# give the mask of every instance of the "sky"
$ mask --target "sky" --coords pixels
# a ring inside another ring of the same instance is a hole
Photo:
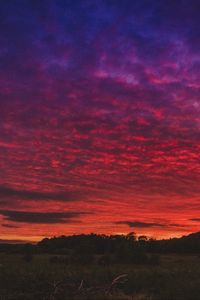
[[[132,232],[156,238],[164,238],[184,235],[199,230],[200,222],[200,42],[199,34],[200,26],[199,12],[200,4],[199,0],[159,0],[84,0],[80,1],[60,0],[10,0],[0,2],[0,240],[27,240],[36,241],[46,237],[84,233],[125,234]]]

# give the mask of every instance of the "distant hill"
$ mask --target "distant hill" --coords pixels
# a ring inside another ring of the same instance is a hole
[[[200,230],[199,232],[188,234],[190,235],[184,236],[180,239],[192,239],[199,240],[200,238]]]
[[[155,243],[159,252],[167,252],[186,253],[200,253],[200,232],[195,232],[197,233],[192,233],[188,235],[184,236],[183,236],[180,238],[175,238],[164,240],[159,240]]]

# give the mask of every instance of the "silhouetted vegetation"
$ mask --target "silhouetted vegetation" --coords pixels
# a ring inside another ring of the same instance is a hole
[[[105,261],[105,264],[113,262],[114,263],[148,263],[150,257],[150,261],[160,260],[151,254],[165,253],[190,254],[200,254],[200,231],[180,238],[175,238],[163,240],[158,240],[150,239],[143,235],[136,238],[135,233],[130,233],[127,235],[100,235],[96,234],[64,236],[50,238],[46,238],[35,244],[0,244],[0,252],[13,253],[21,253],[28,258],[29,257],[39,253],[45,253],[59,255],[66,255],[68,258],[68,262],[86,263],[90,263],[97,260],[94,258],[99,255],[99,261]]]
[[[50,239],[46,238],[41,241],[37,244],[37,251],[47,253],[70,254],[73,250],[73,253],[85,255],[112,255],[119,261],[125,263],[144,261],[148,258],[144,254],[149,253],[200,253],[200,232],[188,235],[181,238],[176,238],[164,240],[157,240],[149,239],[145,236],[140,236],[136,239],[135,233],[131,233],[127,235],[109,235],[111,236],[93,234],[85,235],[63,236],[51,238]]]

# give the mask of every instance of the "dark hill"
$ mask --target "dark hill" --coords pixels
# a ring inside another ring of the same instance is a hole
[[[155,242],[156,247],[159,252],[165,252],[184,253],[200,253],[200,232],[195,232],[197,233],[192,233],[186,236],[182,236],[181,238],[174,238],[166,240],[159,240]]]

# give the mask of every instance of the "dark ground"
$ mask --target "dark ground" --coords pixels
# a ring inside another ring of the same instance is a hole
[[[159,265],[116,264],[100,265],[96,263],[81,265],[70,263],[65,259],[65,256],[56,256],[61,259],[52,262],[52,255],[46,254],[38,254],[34,255],[31,261],[26,261],[22,254],[10,254],[0,253],[0,300],[62,300],[83,299],[94,300],[98,299],[145,300],[200,300],[200,257],[197,255],[188,255],[162,254]],[[118,278],[116,278],[121,275],[125,275]]]

